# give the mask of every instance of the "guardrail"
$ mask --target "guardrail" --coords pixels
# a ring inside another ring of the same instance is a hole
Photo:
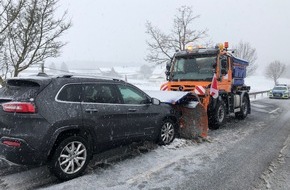
[[[254,98],[255,99],[258,97],[256,96],[261,94],[262,98],[264,95],[264,94],[268,95],[269,91],[270,90],[267,90],[265,91],[251,92],[249,93],[250,97]]]

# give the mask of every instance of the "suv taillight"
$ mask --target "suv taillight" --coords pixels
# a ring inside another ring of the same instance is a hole
[[[10,102],[8,103],[3,103],[2,106],[4,111],[7,112],[26,113],[34,113],[36,112],[35,107],[35,105],[29,102]]]

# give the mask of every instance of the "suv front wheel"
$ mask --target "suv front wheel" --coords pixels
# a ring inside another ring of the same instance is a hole
[[[87,164],[89,163],[91,152],[87,142],[83,137],[79,136],[71,136],[64,139],[60,142],[56,148],[52,157],[49,163],[49,167],[51,172],[58,178],[61,180],[68,180],[79,176],[83,173],[86,168]]]
[[[171,119],[167,119],[163,121],[160,131],[159,140],[159,144],[164,145],[170,144],[174,139],[175,137],[175,124]]]

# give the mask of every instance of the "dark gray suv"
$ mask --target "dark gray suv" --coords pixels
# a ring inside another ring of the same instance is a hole
[[[121,80],[69,75],[52,77],[44,76],[38,76],[27,78],[12,78],[7,80],[5,85],[0,90],[0,157],[18,164],[30,165],[47,163],[51,171],[61,180],[66,180],[74,178],[82,174],[93,154],[121,144],[136,141],[150,140],[157,141],[161,144],[168,144],[173,141],[178,125],[178,117],[170,105],[164,104],[158,100],[150,97],[138,88]]]

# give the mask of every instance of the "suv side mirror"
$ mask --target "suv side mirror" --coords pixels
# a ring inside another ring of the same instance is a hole
[[[160,100],[159,100],[155,98],[151,98],[151,101],[153,105],[160,105]]]

